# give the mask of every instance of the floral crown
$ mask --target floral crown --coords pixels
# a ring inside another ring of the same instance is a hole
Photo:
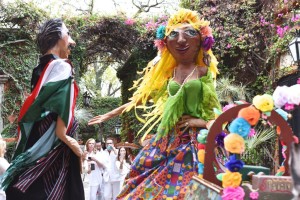
[[[187,9],[180,9],[177,13],[170,17],[166,26],[163,25],[159,26],[156,32],[156,39],[154,42],[155,46],[157,47],[160,52],[164,49],[165,45],[164,39],[169,35],[171,31],[178,27],[179,27],[183,24],[189,24],[193,26],[196,30],[198,30],[201,35],[202,42],[202,46],[205,51],[208,51],[213,45],[215,41],[214,41],[212,33],[212,29],[209,26],[209,22],[202,19],[200,19],[199,15],[196,11],[192,11]]]

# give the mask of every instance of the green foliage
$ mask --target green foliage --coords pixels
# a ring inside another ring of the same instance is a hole
[[[246,142],[246,148],[244,153],[242,157],[243,161],[248,165],[258,165],[267,167],[271,168],[271,170],[277,167],[273,159],[275,152],[275,148],[274,147],[276,140],[276,132],[274,128],[269,128],[261,126],[259,126],[256,130],[256,134],[252,137],[247,139]]]
[[[106,139],[106,138],[111,136],[115,136],[115,126],[117,123],[118,119],[117,117],[102,123],[101,125],[88,126],[87,123],[90,118],[90,116],[95,116],[104,114],[120,106],[120,98],[104,97],[106,98],[102,98],[92,99],[91,106],[88,108],[84,108],[88,111],[83,111],[89,113],[85,119],[82,119],[79,129],[80,127],[79,133],[82,139],[85,141],[89,138],[102,139]],[[78,101],[77,106],[78,104],[78,108],[82,107],[81,101]],[[82,109],[77,109],[80,110]]]
[[[9,124],[7,117],[11,115],[17,115],[21,105],[25,97],[30,91],[30,84],[31,72],[37,61],[38,55],[35,45],[35,32],[40,20],[45,19],[46,15],[41,9],[39,9],[34,5],[30,3],[25,3],[21,1],[17,1],[13,3],[4,4],[0,2],[0,69],[0,73],[9,76],[9,81],[6,86],[4,97],[5,100],[2,106],[2,116],[4,120],[4,124]],[[6,132],[11,133],[11,135],[15,135],[16,131],[16,124],[7,127]]]

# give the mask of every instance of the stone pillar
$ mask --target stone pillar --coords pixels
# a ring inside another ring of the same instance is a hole
[[[4,126],[3,124],[2,111],[2,103],[4,99],[3,97],[4,95],[4,85],[7,81],[9,77],[6,75],[0,75],[0,136]]]

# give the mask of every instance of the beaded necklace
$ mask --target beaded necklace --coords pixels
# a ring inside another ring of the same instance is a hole
[[[170,83],[176,76],[175,71],[175,67],[174,69],[173,75],[174,73],[174,75],[170,81],[168,82],[167,89],[169,97],[173,97],[177,95],[187,81],[193,74],[195,72],[197,65],[192,71],[184,80],[180,86],[180,87],[174,95],[171,95],[170,90]]]

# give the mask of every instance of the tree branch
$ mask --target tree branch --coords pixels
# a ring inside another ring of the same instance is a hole
[[[2,48],[7,45],[14,44],[16,44],[26,42],[26,40],[24,39],[21,40],[9,41],[5,43],[0,45],[0,48]]]

